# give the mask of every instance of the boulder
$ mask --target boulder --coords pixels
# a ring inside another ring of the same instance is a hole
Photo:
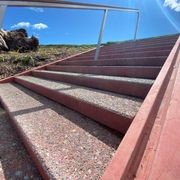
[[[38,48],[39,44],[39,40],[35,37],[33,36],[29,38],[27,33],[25,29],[19,29],[10,31],[6,31],[2,29],[0,31],[0,51],[16,51],[20,53],[22,53],[32,51],[36,51]]]

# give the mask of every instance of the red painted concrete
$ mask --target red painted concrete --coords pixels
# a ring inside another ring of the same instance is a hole
[[[108,48],[108,45],[103,46],[103,49],[112,50],[115,48],[116,49],[117,47],[117,49],[121,48],[125,49],[123,48],[146,48],[153,47],[157,47],[157,48],[162,46],[165,45],[165,46],[173,44],[176,42],[177,38],[174,39],[166,41],[162,42],[164,41],[157,42],[147,43],[138,43],[137,41],[135,42],[119,43],[117,43],[110,45],[112,47]]]
[[[109,53],[113,54],[117,53],[121,54],[119,53],[134,52],[143,52],[156,51],[160,51],[169,50],[169,51],[173,48],[174,44],[174,43],[171,45],[166,46],[154,47],[143,47],[139,48],[135,46],[136,47],[125,48],[121,48],[105,49],[101,48],[100,53],[100,55],[108,55]],[[92,53],[88,53],[85,55],[94,55],[94,52],[90,52]]]
[[[72,72],[94,74],[108,75],[115,76],[134,77],[143,78],[147,78],[152,79],[156,78],[161,68],[161,67],[140,66],[117,66],[119,67],[115,66],[62,66],[52,65],[47,67],[47,70],[55,71]]]
[[[158,44],[167,43],[175,40],[176,41],[179,35],[180,34],[177,34],[175,35],[163,37],[159,37],[158,39],[158,37],[147,39],[143,39],[137,40],[135,41],[137,45],[149,45],[154,44],[152,45]],[[123,45],[124,46],[129,45],[134,43],[134,41],[128,41],[124,42],[120,42],[119,45]],[[118,44],[111,44],[113,45],[112,47],[116,46]]]
[[[109,91],[126,95],[138,97],[143,98],[145,98],[151,87],[151,85],[149,84],[132,83],[134,82],[116,80],[104,79],[99,77],[93,78],[95,77],[80,76],[62,75],[54,74],[50,72],[33,71],[32,74],[34,76],[46,79],[50,79],[68,83],[80,85],[84,86],[98,89],[103,90]]]
[[[170,50],[165,50],[161,51],[148,51],[142,52],[144,51],[138,52],[126,52],[120,53],[122,52],[118,53],[118,52],[111,54],[102,55],[100,54],[98,58],[99,60],[103,60],[105,57],[105,59],[110,58],[126,58],[141,57],[153,57],[164,56],[168,56],[170,52]],[[89,59],[89,60],[93,59],[94,55],[92,55],[90,56],[85,54],[79,57],[75,57],[70,60],[74,60],[72,59],[80,60],[85,60]]]
[[[132,121],[132,119],[127,118],[121,115],[98,106],[70,96],[64,94],[58,91],[53,90],[48,88],[43,87],[43,86],[28,82],[24,80],[15,78],[15,82],[17,82],[22,85],[32,90],[59,103],[64,105],[93,119],[101,123],[122,133],[126,133],[127,130]]]
[[[121,49],[134,48],[145,48],[158,47],[156,48],[163,46],[163,45],[165,46],[174,45],[176,41],[177,38],[171,41],[163,42],[162,41],[158,43],[149,44],[147,43],[138,45],[136,42],[136,44],[130,43],[125,45],[124,43],[116,44],[109,45],[111,46],[108,48],[108,45],[103,46],[103,49],[109,50],[118,49],[123,48]]]
[[[172,71],[172,74],[169,80],[169,82],[167,88],[165,92],[157,115],[152,128],[151,133],[149,137],[147,145],[143,155],[142,159],[140,163],[141,164],[139,167],[136,174],[136,177],[140,179],[148,179],[151,171],[151,169],[154,165],[153,164],[154,159],[157,149],[159,142],[159,141],[167,113],[171,99],[171,97],[173,90],[177,73],[178,68],[177,68]],[[175,67],[179,66],[179,61],[176,61]],[[143,166],[143,168],[139,168],[142,166]]]
[[[78,66],[162,66],[164,63],[166,59],[166,56],[161,56],[163,57],[151,57],[131,58],[124,58],[120,59],[120,58],[115,59],[101,60],[96,61],[92,60],[76,61],[62,61],[57,64],[61,65],[65,65]]]
[[[180,65],[179,67],[180,59],[180,47],[179,49],[179,54],[177,58],[178,62],[176,66],[177,72],[175,80],[174,85],[173,91],[171,93],[171,97],[168,110],[166,112],[165,120],[160,138],[156,152],[156,154],[153,162],[151,171],[149,177],[150,180],[157,179],[180,179],[180,138],[179,140],[180,134],[179,128],[180,126],[180,111],[177,110],[177,106],[178,108],[180,104],[180,92],[179,94],[180,86]]]
[[[139,111],[133,121],[126,134],[115,155],[106,170],[104,175],[103,175],[102,179],[105,180],[134,179],[136,176],[136,172],[139,166],[149,138],[151,131],[153,125],[156,118],[157,112],[159,108],[164,95],[164,93],[168,84],[173,71],[173,67],[177,60],[177,54],[179,50],[180,42],[180,36],[169,56],[166,62],[156,80]],[[163,156],[168,156],[168,152],[167,154],[163,154]],[[153,168],[156,169],[156,163]],[[172,165],[177,165],[176,163]],[[170,166],[167,167],[171,168]]]
[[[170,51],[173,47],[175,43],[175,39],[174,42],[170,44],[171,43],[167,44],[154,45],[146,46],[135,46],[135,42],[133,45],[125,47],[121,47],[120,45],[116,45],[115,47],[110,47],[113,45],[105,46],[101,47],[100,52],[100,57],[101,55],[116,54],[121,54],[130,52],[134,53],[141,52],[162,51],[168,50]],[[95,51],[91,51],[91,52],[86,53],[86,56],[93,56],[95,55]],[[80,57],[81,59],[81,56],[77,56]]]

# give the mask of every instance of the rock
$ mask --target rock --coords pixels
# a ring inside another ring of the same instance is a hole
[[[10,31],[6,31],[2,29],[0,31],[0,51],[16,51],[20,53],[28,52],[31,51],[35,51],[37,50],[39,45],[39,41],[36,37],[32,36],[31,38],[28,38],[28,35],[25,29],[19,29]]]

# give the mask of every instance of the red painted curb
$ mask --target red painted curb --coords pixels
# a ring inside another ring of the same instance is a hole
[[[176,63],[174,71],[176,71],[173,81],[173,86],[169,95],[170,96],[168,104],[168,108],[165,108],[165,110],[164,114],[161,119],[163,119],[163,124],[161,132],[158,143],[150,171],[149,178],[150,180],[157,179],[180,179],[180,138],[179,140],[180,133],[179,129],[180,125],[180,111],[177,111],[177,107],[179,107],[180,103],[180,95],[179,91],[180,87],[180,47],[179,49],[179,54],[177,57],[178,62]]]
[[[151,89],[137,114],[128,130],[115,155],[108,166],[102,178],[103,180],[107,180],[132,179],[136,177],[136,172],[140,164],[139,164],[141,160],[147,144],[149,136],[162,100],[167,86],[168,86],[169,80],[173,71],[173,67],[176,61],[177,61],[176,57],[179,49],[180,43],[180,37],[179,37],[167,60],[164,65],[154,84]]]

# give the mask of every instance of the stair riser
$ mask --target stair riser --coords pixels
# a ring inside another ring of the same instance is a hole
[[[141,57],[153,57],[164,56],[168,56],[170,52],[171,51],[156,51],[158,52],[153,51],[151,52],[138,52],[134,53],[130,52],[126,53],[118,53],[103,55],[101,55],[97,58],[100,59],[115,58],[126,58]],[[94,56],[89,56],[85,54],[83,55],[82,55],[79,57],[75,57],[70,60],[90,60],[94,59]]]
[[[95,61],[96,60],[90,61],[62,61],[57,64],[63,65],[76,66],[161,66],[163,65],[165,61],[165,57],[161,58],[158,58],[157,56],[157,58],[135,59],[136,58],[132,59],[112,60],[114,59],[109,60]]]
[[[72,109],[88,117],[105,125],[118,131],[125,134],[132,121],[132,119],[127,118],[103,108],[100,107],[75,98],[64,94],[54,90],[49,89],[39,85],[25,81],[24,80],[15,78],[15,81],[20,84],[33,91],[51,99]]]
[[[40,77],[41,78],[54,80],[64,82],[70,83],[78,85],[86,86],[87,87],[94,88],[107,91],[118,93],[131,96],[135,96],[141,98],[145,98],[147,94],[151,87],[151,85],[149,84],[144,84],[128,82],[121,81],[109,80],[97,78],[83,77],[79,77],[81,76],[76,77],[68,75],[61,75],[53,74],[46,72],[42,72],[34,71],[32,75],[36,77]]]
[[[160,51],[169,50],[169,51],[171,50],[173,46],[172,45],[170,46],[157,47],[145,48],[135,48],[137,47],[133,48],[115,48],[109,49],[111,48],[106,49],[102,48],[100,50],[100,55],[106,55],[110,53],[113,54],[119,52],[117,53],[132,52],[140,52],[144,51],[142,52],[155,51]],[[93,52],[86,53],[86,55],[94,55],[95,51]]]
[[[71,72],[80,73],[93,74],[106,75],[117,76],[134,77],[140,78],[155,79],[157,76],[160,70],[160,68],[159,67],[155,68],[147,67],[119,67],[110,67],[94,67],[88,66],[90,67],[77,66],[73,67],[73,66],[51,66],[47,67],[47,70],[56,71]]]

